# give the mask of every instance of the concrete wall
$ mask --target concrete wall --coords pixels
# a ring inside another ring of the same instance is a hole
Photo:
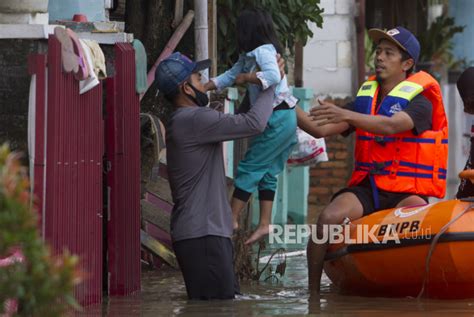
[[[355,0],[321,0],[321,5],[324,9],[324,20],[322,29],[317,28],[315,24],[311,24],[310,26],[314,33],[313,39],[309,40],[304,49],[304,57],[303,74],[304,86],[312,88],[316,95],[328,95],[334,98],[339,98],[352,97],[356,89],[355,85],[357,72],[356,65],[356,34],[354,21],[355,9]]]
[[[82,14],[86,15],[89,21],[106,21],[105,2],[102,0],[49,0],[49,9],[50,21],[65,20],[71,20],[74,14]]]
[[[7,13],[46,13],[48,6],[48,0],[0,0],[0,12]]]
[[[47,11],[48,7],[48,0],[0,0],[0,24],[48,24],[48,20],[49,20]]]

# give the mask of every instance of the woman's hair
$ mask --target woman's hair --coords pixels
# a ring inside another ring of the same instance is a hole
[[[276,35],[272,18],[270,14],[258,8],[252,8],[250,9],[246,9],[241,12],[238,18],[237,25],[237,37],[239,49],[240,52],[249,52],[264,44],[273,44],[273,45],[278,53],[283,54],[282,49]]]
[[[460,95],[464,102],[468,101],[466,100],[471,100],[471,102],[473,102],[474,96],[474,67],[469,67],[461,74],[457,82],[457,87]]]

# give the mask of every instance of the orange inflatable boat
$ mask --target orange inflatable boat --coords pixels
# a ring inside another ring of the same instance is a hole
[[[464,200],[450,200],[421,206],[398,208],[380,211],[357,220],[349,224],[351,240],[330,245],[326,259],[324,269],[336,288],[343,293],[370,296],[395,297],[416,296],[420,295],[431,298],[474,298],[474,198]],[[371,231],[378,241],[368,241],[364,234]],[[366,230],[359,231],[365,224]]]

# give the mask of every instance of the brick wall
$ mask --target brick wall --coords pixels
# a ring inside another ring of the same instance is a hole
[[[354,21],[356,10],[355,0],[321,0],[321,6],[324,10],[322,30],[318,28],[313,24],[309,24],[314,33],[313,38],[309,40],[304,49],[304,72],[303,76],[304,86],[312,88],[317,98],[329,100],[340,106],[352,99],[356,90],[357,68],[356,30]],[[352,171],[353,159],[353,137],[334,136],[326,138],[329,161],[318,165],[310,170],[310,187],[308,201],[308,222],[315,222],[319,214],[327,205],[334,194],[346,185]]]
[[[353,135],[346,137],[338,135],[325,138],[329,161],[322,163],[310,169],[310,185],[308,201],[308,223],[315,223],[320,212],[328,205],[333,194],[346,186],[351,174],[353,166],[353,157],[354,139]],[[350,98],[341,99],[331,100],[337,105],[342,106],[348,102]]]
[[[9,142],[13,150],[27,151],[28,102],[29,96],[30,77],[28,73],[28,67],[27,63],[28,55],[32,53],[44,53],[47,49],[47,44],[46,40],[12,40],[0,39],[0,139],[0,143]]]

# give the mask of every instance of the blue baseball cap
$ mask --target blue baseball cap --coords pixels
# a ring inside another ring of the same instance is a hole
[[[411,32],[406,29],[399,26],[395,28],[387,31],[379,29],[370,29],[368,32],[369,37],[376,43],[378,43],[383,39],[387,40],[395,44],[405,51],[414,61],[416,65],[420,54],[420,46],[419,42],[415,36]]]
[[[157,84],[158,90],[167,95],[175,92],[179,85],[189,78],[192,74],[208,68],[211,66],[211,60],[208,59],[197,62],[192,61],[191,59],[179,52],[175,52],[161,62],[158,66],[155,73],[155,81]]]

